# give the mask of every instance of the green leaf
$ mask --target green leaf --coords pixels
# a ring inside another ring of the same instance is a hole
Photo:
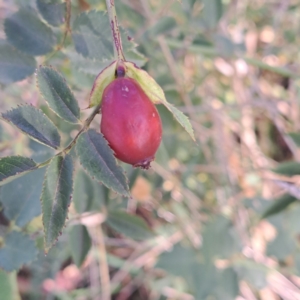
[[[179,244],[175,244],[171,251],[165,252],[160,255],[156,265],[156,268],[164,269],[168,272],[173,274],[176,276],[180,276],[188,280],[192,279],[193,275],[191,271],[192,271],[194,265],[198,263],[195,251],[191,248],[184,247]]]
[[[258,289],[262,289],[267,285],[267,281],[268,269],[267,267],[261,264],[259,264],[253,261],[239,259],[234,261],[234,267],[236,270],[240,279],[243,280],[247,281],[250,285]]]
[[[202,12],[205,23],[206,24],[208,28],[212,29],[212,28],[216,27],[219,21],[222,16],[223,12],[222,4],[222,0],[203,0],[203,8]]]
[[[175,244],[171,251],[165,252],[159,257],[156,267],[157,268],[163,269],[172,274],[183,278],[189,286],[193,293],[196,299],[235,299],[235,297],[230,298],[231,296],[235,296],[238,292],[238,283],[236,273],[230,268],[221,271],[216,269],[213,263],[208,261],[204,263],[199,262],[201,256],[197,257],[197,252],[190,248],[184,247],[179,244]]]
[[[60,0],[37,0],[37,7],[42,16],[50,25],[54,26],[58,26],[64,23],[65,19],[66,4],[61,2]]]
[[[7,112],[2,114],[2,116],[5,120],[14,125],[23,132],[36,141],[56,149],[60,146],[60,136],[55,126],[41,110],[29,105],[24,106],[20,106]]]
[[[106,60],[99,60],[91,58],[84,57],[84,56],[76,52],[69,49],[64,51],[64,52],[68,57],[71,61],[72,66],[77,69],[81,72],[92,75],[96,76],[97,75],[110,64],[112,63],[112,61]]]
[[[0,83],[7,84],[14,83],[12,82],[20,81],[33,74],[35,70],[36,66],[36,62],[34,57],[30,56],[19,51],[10,45],[5,41],[0,39]]]
[[[79,15],[74,21],[72,29],[72,35],[76,51],[86,57],[100,61],[106,60],[111,61],[115,59],[114,57],[113,42],[111,36],[111,28],[107,13],[105,12],[93,10],[94,11],[85,12]],[[144,64],[146,60],[142,54],[141,54],[135,49],[137,45],[130,39],[128,37],[127,31],[120,27],[120,33],[122,41],[123,50],[126,60],[133,60],[140,65]]]
[[[164,92],[158,83],[144,70],[137,67],[134,63],[126,61],[125,63],[126,69],[126,75],[131,78],[137,81],[141,88],[142,88],[149,98],[154,104],[158,104],[162,103],[167,102]]]
[[[216,299],[229,300],[237,299],[236,298],[239,294],[239,281],[237,275],[237,274],[233,268],[227,268],[223,270],[218,270],[216,278],[217,282],[215,289],[213,289],[215,296],[216,294]]]
[[[137,45],[132,38],[130,38],[127,31],[121,27],[120,28],[120,34],[122,42],[123,51],[124,57],[125,55],[126,60],[134,63],[138,66],[140,67],[144,65],[145,64],[147,60],[143,54],[142,54],[136,49]]]
[[[112,228],[118,232],[130,238],[138,240],[142,240],[154,237],[153,232],[149,228],[144,220],[137,216],[129,214],[124,211],[110,211],[107,216],[106,223]]]
[[[0,185],[1,185],[5,184],[14,179],[36,169],[36,164],[32,159],[24,157],[18,156],[8,156],[10,157],[5,157],[0,159]]]
[[[120,194],[128,197],[129,195],[128,187],[126,178],[121,167],[118,166],[115,158],[112,151],[108,145],[102,134],[98,133],[94,130],[90,129],[80,135],[77,141],[76,146],[76,151],[82,165],[89,175],[93,177],[97,180],[101,182],[109,188]]]
[[[276,173],[284,175],[289,176],[299,175],[300,173],[300,163],[293,161],[288,161],[290,162],[285,162],[281,163],[274,169],[272,170]]]
[[[298,245],[297,244],[297,236],[299,232],[293,233],[292,227],[290,222],[291,214],[290,208],[286,213],[277,215],[267,220],[276,228],[276,238],[269,242],[267,246],[266,253],[269,256],[274,256],[280,261],[284,261],[288,257],[295,253],[297,250]]]
[[[168,110],[172,113],[174,117],[179,123],[187,132],[191,137],[195,142],[195,138],[193,129],[188,117],[186,116],[179,110],[174,106],[171,104],[165,101],[161,103],[164,104]]]
[[[0,250],[0,267],[9,272],[17,269],[21,268],[22,265],[27,264],[36,258],[38,252],[33,241],[26,235],[20,232],[12,231],[5,237],[4,246]]]
[[[72,192],[72,187],[73,165],[71,155],[66,155],[65,157],[61,156],[55,156],[51,161],[47,169],[47,172],[45,177],[41,199],[42,205],[43,221],[45,236],[45,251],[47,252],[53,245],[61,233],[66,220]]]
[[[215,34],[213,38],[215,46],[216,49],[218,54],[223,57],[228,58],[228,59],[233,56],[236,50],[238,50],[236,46],[231,39],[224,35],[219,34]]]
[[[37,13],[32,9],[21,9],[17,12],[13,14],[9,17],[5,19],[4,24],[4,28],[8,41],[14,46],[23,52],[36,56],[43,55],[47,53],[52,51],[54,46],[56,43],[56,39],[51,29],[42,22],[39,18]]]
[[[102,205],[104,205],[105,201],[104,187],[97,182],[93,181],[81,168],[77,173],[75,180],[73,198],[74,205],[77,212],[81,213],[94,210],[100,210]]]
[[[17,277],[15,272],[8,273],[0,269],[0,285],[1,297],[6,300],[20,300],[21,298],[18,291]]]
[[[140,67],[144,66],[148,59],[142,54],[135,49],[132,49],[129,51],[124,50],[123,52],[126,59],[127,60],[133,63],[139,67]]]
[[[176,28],[176,21],[173,17],[165,16],[161,18],[155,24],[155,25],[150,28],[149,31],[153,36],[157,36],[158,35],[163,34],[175,28]]]
[[[267,207],[263,213],[262,212],[261,219],[263,219],[269,217],[282,211],[286,208],[291,204],[296,201],[297,201],[297,199],[289,194],[285,194],[271,202],[271,204]]]
[[[72,257],[74,262],[78,268],[81,266],[85,259],[91,247],[91,241],[87,230],[85,226],[83,225],[76,225],[71,228],[69,235],[69,243]]]
[[[163,104],[173,115],[182,127],[186,130],[193,140],[195,140],[193,129],[191,124],[189,120],[185,115],[166,100],[164,93],[162,89],[156,81],[145,71],[139,68],[134,64],[130,62],[125,62],[126,70],[126,75],[131,78],[135,79],[144,91],[151,101],[155,104]]]
[[[222,216],[217,216],[204,227],[203,235],[202,236],[203,240],[202,247],[202,252],[206,260],[213,260],[217,258],[225,259],[223,258],[229,258],[236,253],[240,251],[240,245],[237,233],[230,220]]]
[[[79,53],[86,57],[95,58],[101,60],[108,59],[112,58],[113,49],[113,45],[111,37],[111,30],[109,21],[108,16],[105,12],[98,11],[92,10],[94,11],[85,12],[77,16],[73,24],[72,31],[72,35],[76,50]]]
[[[52,68],[44,66],[40,66],[37,71],[37,81],[39,89],[43,97],[46,101],[51,109],[59,116],[66,121],[73,123],[78,123],[80,116],[80,112],[78,104],[73,94],[62,75]]]
[[[300,133],[296,132],[290,132],[292,133],[288,133],[288,134],[293,140],[295,144],[299,147],[300,147]]]
[[[5,216],[10,220],[14,220],[16,225],[19,227],[23,227],[30,221],[41,213],[40,197],[42,190],[43,179],[45,172],[45,168],[36,170],[3,186],[0,190],[0,201],[3,205],[4,211]]]

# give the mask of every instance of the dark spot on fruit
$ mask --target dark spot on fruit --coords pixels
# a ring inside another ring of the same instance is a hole
[[[151,166],[150,167],[151,162],[155,159],[154,158],[154,157],[147,159],[146,159],[133,165],[135,167],[140,167],[140,168],[148,170]]]

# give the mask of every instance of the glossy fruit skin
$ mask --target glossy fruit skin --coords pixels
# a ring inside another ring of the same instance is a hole
[[[102,115],[101,124],[101,131],[118,159],[133,166],[148,169],[160,144],[162,137],[162,126],[159,114],[155,106],[148,97],[139,85],[134,79],[124,77],[120,77],[111,82],[105,89],[103,93],[101,108]]]

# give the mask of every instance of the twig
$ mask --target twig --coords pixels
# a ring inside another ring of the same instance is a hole
[[[79,131],[75,137],[70,143],[70,144],[54,156],[58,156],[60,155],[69,153],[73,147],[76,143],[78,138],[80,135],[81,134],[88,129],[90,124],[94,118],[99,112],[99,111],[101,104],[102,103],[98,104],[92,113],[85,121],[83,124],[82,128]],[[33,170],[44,167],[50,163],[53,158],[52,156],[51,158],[41,163],[36,165],[35,168],[31,169],[32,170]],[[25,171],[24,174],[26,173]]]
[[[94,247],[97,251],[95,252],[98,254],[99,264],[99,270],[101,285],[101,300],[110,300],[111,298],[111,289],[109,271],[109,267],[108,267],[106,251],[104,237],[103,233],[102,228],[101,226],[95,226],[93,227],[89,227],[88,229],[93,242]]]
[[[166,239],[160,242],[154,247],[150,249],[150,250],[134,259],[130,259],[130,258],[125,262],[124,266],[120,269],[118,273],[115,274],[111,281],[111,285],[115,285],[124,280],[124,279],[127,275],[129,272],[131,266],[138,267],[136,268],[141,268],[147,264],[152,260],[157,258],[160,254],[166,251],[183,239],[184,235],[181,231],[178,231]]]
[[[54,56],[57,52],[61,50],[64,46],[68,33],[71,32],[70,22],[71,18],[71,0],[65,0],[66,5],[65,22],[65,28],[63,37],[61,42],[56,48],[49,56],[45,58],[44,63]]]
[[[119,27],[115,7],[114,0],[106,0],[106,4],[110,23],[111,29],[114,45],[114,53],[118,60],[123,60],[124,62],[125,58],[123,52],[122,44]]]

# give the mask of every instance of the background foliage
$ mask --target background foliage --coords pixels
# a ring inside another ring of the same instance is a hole
[[[0,196],[0,292],[4,299],[225,299],[300,300],[299,213],[300,138],[299,107],[299,1],[275,1],[183,0],[179,1],[129,0],[116,1],[125,57],[143,68],[161,85],[168,101],[187,115],[193,125],[196,143],[175,120],[187,121],[171,106],[157,105],[163,122],[163,141],[150,171],[143,171],[121,163],[129,182],[107,149],[106,142],[99,133],[100,116],[96,116],[89,129],[80,135],[75,146],[66,155],[58,150],[67,146],[79,131],[81,121],[86,119],[92,110],[88,109],[90,92],[96,76],[114,60],[110,29],[104,0],[75,0],[63,2],[59,0],[0,0],[0,106],[1,114],[0,149],[1,153]],[[97,150],[94,159],[109,161],[108,170],[91,163],[89,149],[91,143]],[[109,178],[109,169],[118,176]]]

